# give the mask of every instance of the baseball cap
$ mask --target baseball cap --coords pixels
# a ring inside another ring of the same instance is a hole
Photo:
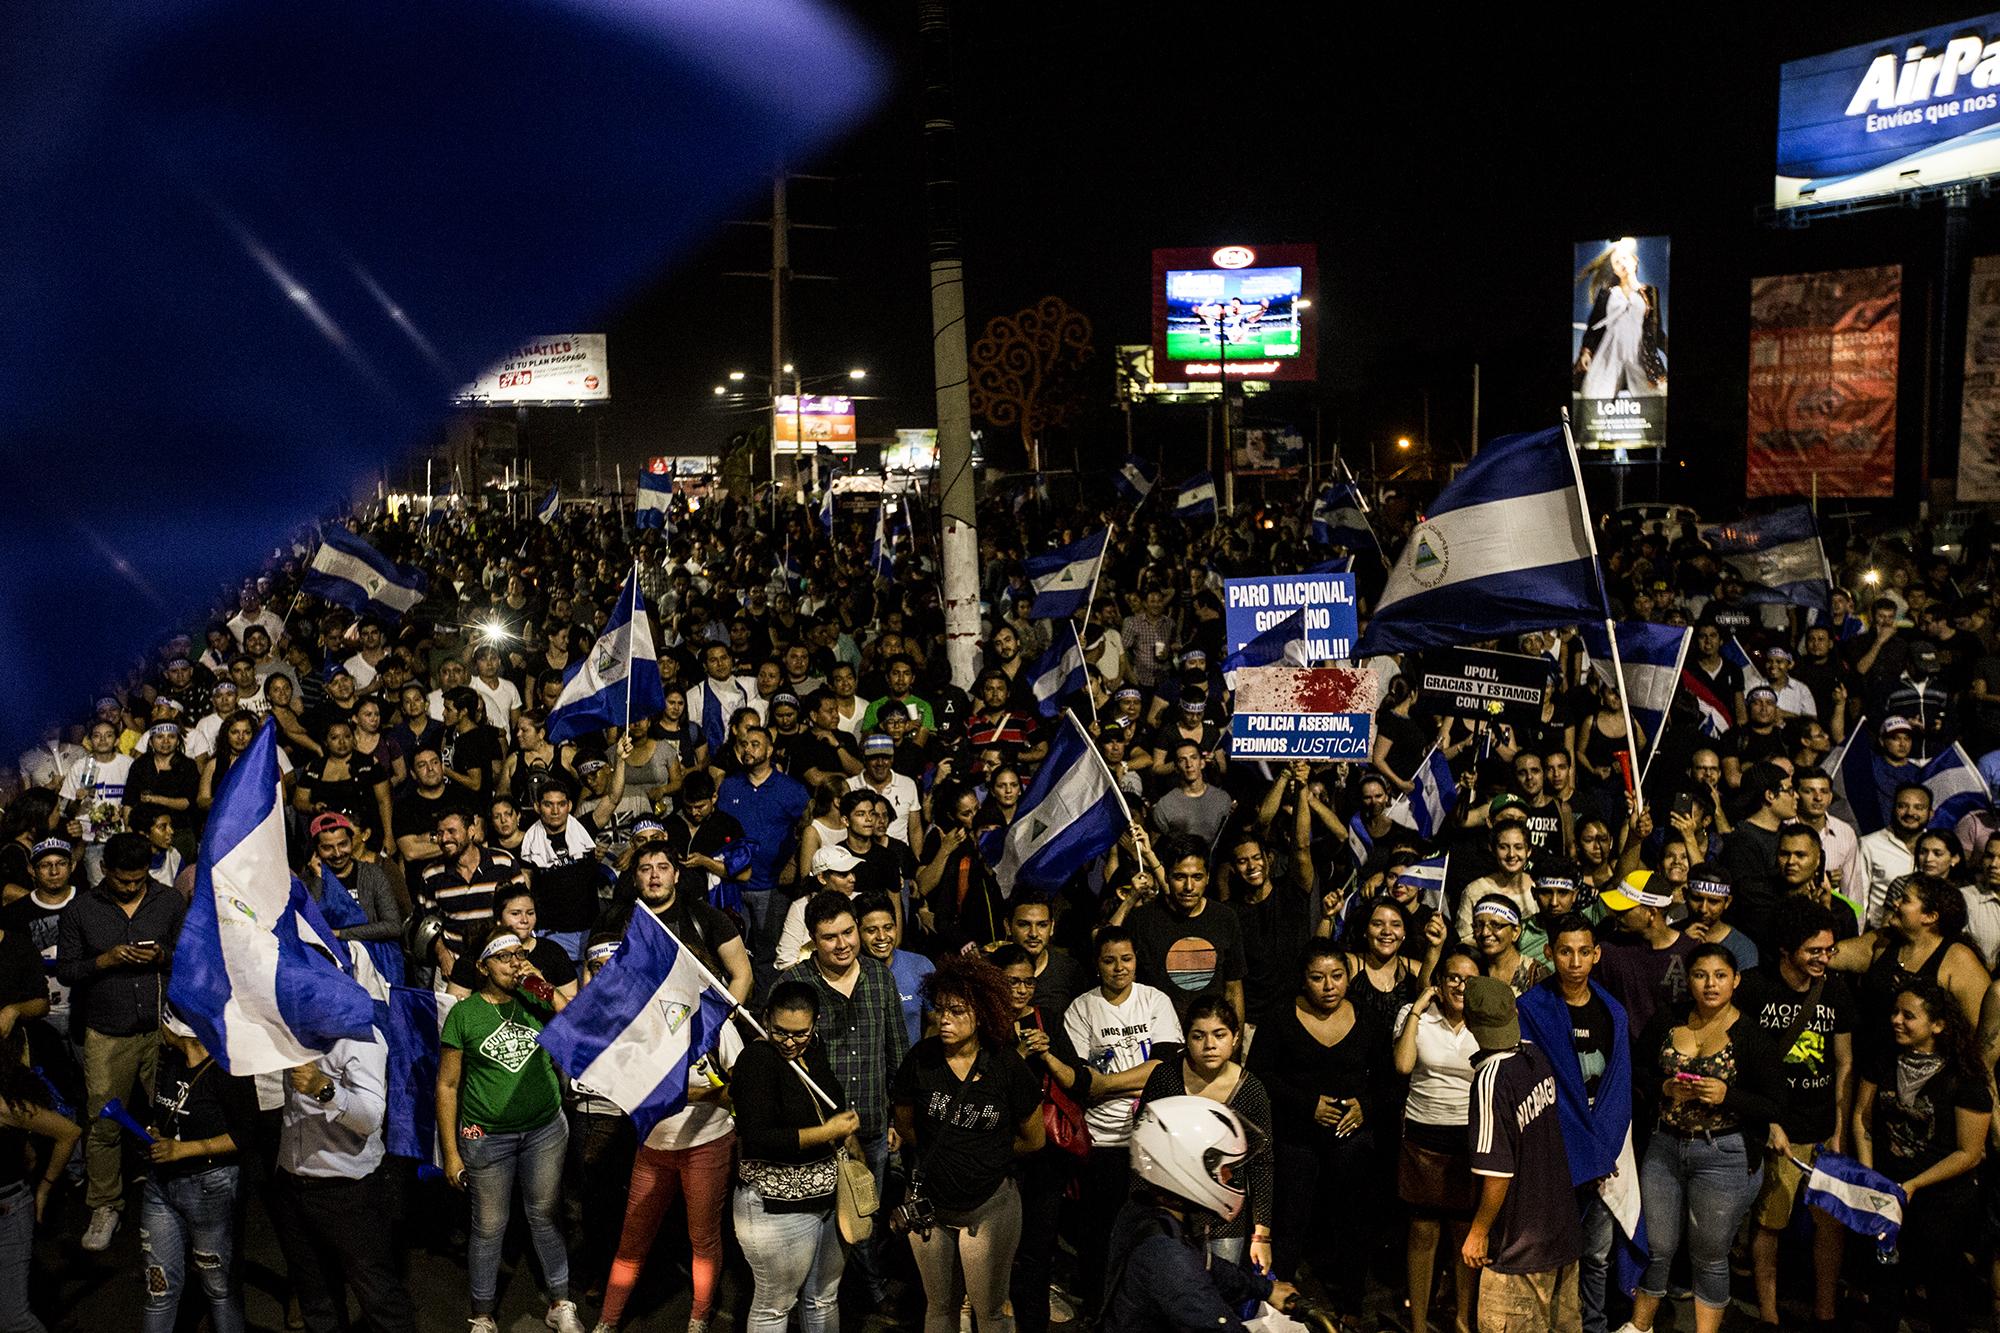
[[[844,847],[826,843],[816,850],[811,863],[811,872],[816,875],[824,873],[850,873],[861,864],[860,860]]]
[[[1521,806],[1525,804],[1520,798],[1509,793],[1503,793],[1494,797],[1490,802],[1488,808],[1489,818],[1498,814],[1503,810],[1512,807]]]
[[[1616,887],[1606,890],[1600,895],[1600,899],[1611,911],[1622,912],[1640,906],[1664,908],[1672,902],[1669,896],[1652,890],[1650,883],[1654,875],[1652,871],[1640,870],[1626,875]]]
[[[346,815],[335,811],[327,811],[315,817],[309,825],[309,836],[316,837],[327,830],[344,829],[351,833],[355,831],[355,825]]]
[[[885,754],[893,754],[895,750],[895,741],[890,736],[879,734],[871,734],[864,739],[862,748],[864,755]]]
[[[1914,732],[1916,728],[1909,719],[1898,716],[1892,716],[1884,719],[1880,725],[1879,730],[1880,734],[1885,736],[1894,732]]]
[[[1496,977],[1476,976],[1467,979],[1464,1001],[1465,1023],[1482,1050],[1506,1049],[1519,1045],[1521,1038],[1514,993],[1508,983]]]
[[[28,859],[31,864],[50,855],[72,856],[74,850],[72,844],[62,838],[50,837],[36,842],[31,848]]]

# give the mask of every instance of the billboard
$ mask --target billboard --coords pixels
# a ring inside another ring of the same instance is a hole
[[[1959,460],[1956,499],[1966,502],[2000,501],[2000,256],[1984,256],[1972,260],[1967,314]]]
[[[1578,243],[1572,291],[1572,415],[1576,444],[1583,448],[1663,448],[1666,422],[1669,243],[1667,237],[1624,237]]]
[[[856,421],[853,400],[849,397],[806,394],[801,396],[778,395],[775,406],[775,440],[781,452],[798,452],[802,440],[807,446],[830,445],[853,445],[856,441]]]
[[[1900,312],[1900,267],[1883,267],[1752,279],[1746,489],[1748,496],[1820,494],[1824,496],[1885,497],[1893,495]]]
[[[1358,630],[1355,577],[1350,573],[1265,576],[1225,579],[1225,634],[1229,652],[1234,652],[1303,608],[1301,631],[1307,661],[1342,660],[1350,658]]]
[[[2000,123],[2000,14],[1989,14],[1783,64],[1779,98],[1775,205],[1782,208],[1850,201],[1977,178],[2000,172],[2000,137],[1991,133]]]
[[[1316,247],[1309,245],[1219,246],[1154,250],[1152,268],[1154,374],[1165,383],[1186,383],[1232,379],[1274,381],[1316,379],[1315,321],[1312,308],[1316,290]]]
[[[460,401],[522,404],[600,401],[609,398],[606,338],[605,334],[562,334],[533,339],[518,346],[457,395]]]
[[[895,430],[895,444],[883,447],[880,465],[887,471],[935,471],[938,466],[937,430],[931,428],[904,428]]]

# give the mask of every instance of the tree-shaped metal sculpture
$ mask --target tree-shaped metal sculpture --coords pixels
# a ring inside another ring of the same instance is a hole
[[[1017,427],[1030,470],[1039,470],[1041,437],[1046,430],[1066,424],[1081,405],[1075,373],[1092,355],[1092,322],[1058,296],[1049,296],[1011,316],[994,317],[970,350],[971,410],[996,427]]]

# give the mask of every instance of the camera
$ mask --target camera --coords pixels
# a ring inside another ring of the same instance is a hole
[[[936,1221],[932,1202],[920,1193],[913,1192],[891,1213],[890,1224],[892,1229],[901,1233],[912,1234],[928,1239]]]

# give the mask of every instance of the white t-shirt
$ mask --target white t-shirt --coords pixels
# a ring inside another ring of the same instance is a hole
[[[910,814],[921,810],[921,798],[914,780],[904,774],[892,774],[887,790],[878,790],[868,783],[865,774],[858,774],[847,779],[847,789],[851,791],[866,789],[887,800],[892,807],[893,817],[885,831],[887,836],[906,845],[910,843],[908,818]]]
[[[101,842],[125,827],[121,807],[132,762],[131,756],[116,753],[109,761],[87,755],[65,775],[59,794],[64,801],[80,801],[80,817],[85,841]]]
[[[1915,865],[1912,852],[1903,845],[1891,828],[1884,828],[1860,838],[1858,844],[1858,868],[1862,882],[1852,887],[1843,886],[1843,893],[1860,904],[1864,912],[1864,930],[1880,928],[1888,912],[1890,890],[1896,880],[1914,872]]]
[[[500,731],[504,739],[511,741],[511,719],[514,713],[520,711],[523,705],[519,692],[512,682],[500,677],[493,686],[489,686],[476,676],[468,683],[485,704],[486,722]]]
[[[1478,1051],[1478,1044],[1467,1025],[1461,1024],[1456,1034],[1434,1006],[1419,1017],[1416,1067],[1409,1080],[1406,1113],[1408,1120],[1428,1125],[1454,1126],[1467,1124],[1474,1071],[1472,1060]],[[1394,1025],[1395,1037],[1400,1040],[1414,1006],[1405,1004],[1398,1013]]]
[[[697,1147],[720,1139],[733,1132],[733,1114],[727,1103],[718,1099],[691,1099],[682,1111],[658,1123],[646,1138],[645,1145],[657,1151],[677,1151]],[[703,1064],[717,1063],[724,1072],[732,1069],[744,1045],[732,1022],[724,1023],[716,1051],[701,1062],[689,1074],[691,1086],[704,1075]]]
[[[1079,1056],[1098,1074],[1114,1074],[1128,1071],[1146,1063],[1157,1044],[1181,1044],[1185,1038],[1171,1002],[1161,990],[1136,982],[1122,1005],[1115,1006],[1105,999],[1101,987],[1094,987],[1075,998],[1064,1017],[1065,1030]],[[1093,1146],[1120,1147],[1129,1141],[1139,1094],[1135,1093],[1093,1102],[1085,1113]]]
[[[354,681],[357,691],[366,691],[372,686],[378,674],[378,668],[369,663],[362,653],[357,653],[343,661],[343,666]]]
[[[183,753],[192,759],[203,759],[214,752],[217,737],[224,719],[220,714],[210,713],[199,720],[186,732],[183,744]]]

